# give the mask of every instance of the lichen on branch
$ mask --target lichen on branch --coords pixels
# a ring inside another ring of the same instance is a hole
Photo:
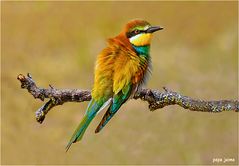
[[[152,111],[171,105],[177,105],[186,109],[193,111],[209,112],[216,113],[226,111],[232,111],[239,112],[239,100],[229,100],[207,101],[198,99],[194,99],[190,97],[182,95],[180,93],[169,90],[164,87],[164,91],[155,90],[147,89],[141,89],[137,91],[133,97],[135,99],[140,99],[148,102],[149,106],[149,110]],[[38,87],[34,81],[29,73],[25,76],[20,73],[17,78],[20,82],[23,89],[27,89],[30,94],[34,97],[44,101],[45,97],[49,99],[45,104],[36,111],[36,119],[39,123],[43,122],[47,113],[54,107],[58,105],[61,105],[67,102],[76,102],[91,101],[91,91],[87,90],[73,89],[57,89],[50,85],[49,84],[49,88],[42,88]]]

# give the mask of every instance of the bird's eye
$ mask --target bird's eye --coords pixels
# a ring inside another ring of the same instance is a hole
[[[134,29],[134,33],[137,34],[140,32],[140,31],[136,29],[135,31]]]

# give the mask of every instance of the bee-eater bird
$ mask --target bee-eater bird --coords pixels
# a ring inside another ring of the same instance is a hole
[[[92,98],[88,105],[86,112],[81,122],[75,131],[68,144],[66,147],[66,151],[70,148],[71,144],[81,140],[88,126],[93,119],[99,111],[108,106],[109,107],[95,131],[96,134],[103,128],[126,101],[145,83],[147,75],[149,74],[151,65],[150,50],[150,44],[152,36],[152,33],[162,29],[164,29],[158,26],[151,26],[147,21],[141,20],[133,20],[126,24],[126,25],[122,31],[119,35],[113,38],[108,39],[108,45],[98,56],[95,68],[94,83],[93,89],[91,93]]]

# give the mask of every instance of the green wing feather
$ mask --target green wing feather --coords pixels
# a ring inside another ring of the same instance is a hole
[[[95,133],[98,133],[109,121],[115,114],[119,109],[122,105],[123,104],[127,101],[131,94],[133,87],[132,89],[132,84],[127,84],[129,85],[124,86],[124,88],[117,94],[113,96],[113,98],[112,102],[110,106],[104,115],[101,121],[95,131]]]

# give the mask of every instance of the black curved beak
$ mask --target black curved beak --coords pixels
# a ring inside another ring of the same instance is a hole
[[[153,27],[149,27],[146,31],[147,33],[151,33],[155,32],[159,30],[162,30],[163,28],[159,26],[151,26]]]

